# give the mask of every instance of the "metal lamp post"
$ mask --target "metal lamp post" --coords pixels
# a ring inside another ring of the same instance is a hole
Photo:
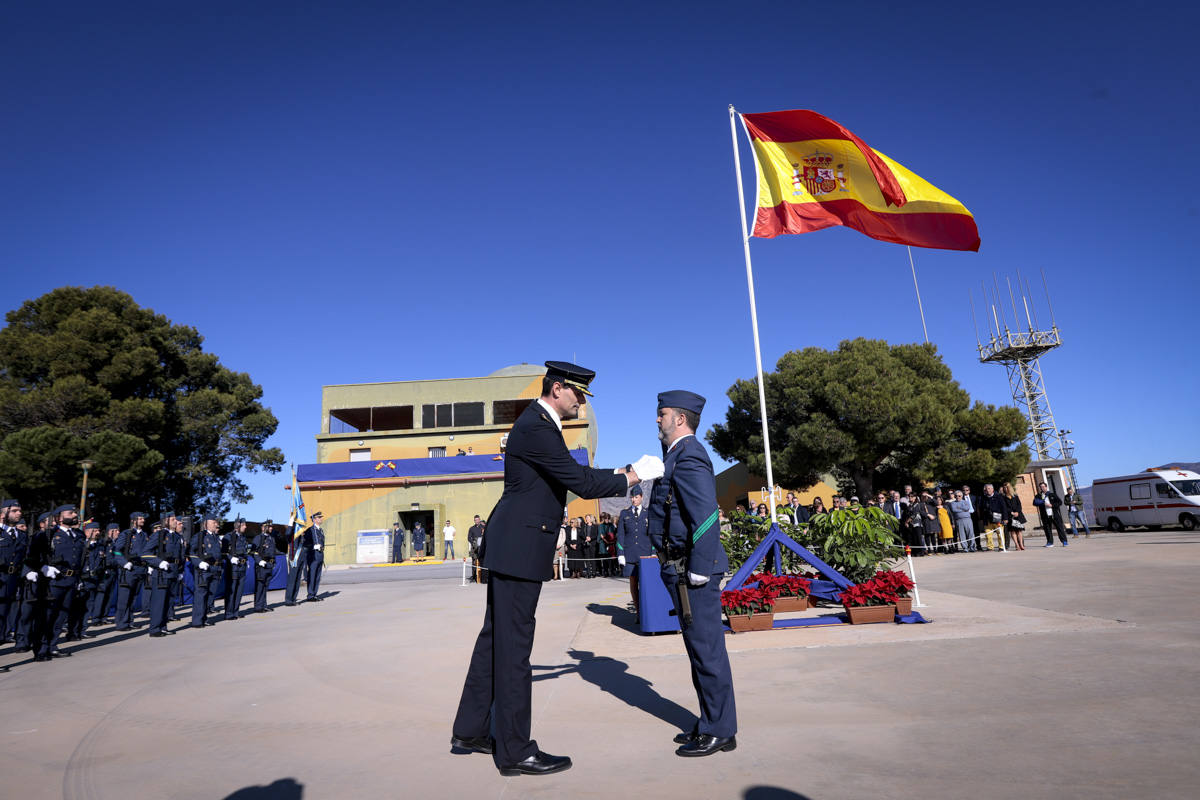
[[[81,522],[86,519],[86,510],[87,488],[88,476],[90,468],[94,466],[95,462],[89,459],[85,459],[78,462],[78,465],[82,468],[83,472],[81,495],[79,509],[79,518]]]

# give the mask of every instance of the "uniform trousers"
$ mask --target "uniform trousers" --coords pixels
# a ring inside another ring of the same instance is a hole
[[[724,628],[721,620],[720,587],[721,575],[713,575],[704,586],[687,588],[693,623],[681,633],[690,662],[692,682],[698,697],[700,713],[692,733],[722,737],[733,737],[737,732],[736,712],[732,676],[724,639]],[[677,586],[679,577],[671,572],[664,571],[662,577],[676,608],[676,615],[681,619]]]
[[[323,568],[323,555],[309,559],[308,572],[307,599],[312,599],[318,596],[320,579]]]
[[[27,580],[23,580],[23,585],[20,591],[20,601],[16,610],[15,618],[14,637],[16,648],[31,647],[35,645],[34,632],[41,604],[44,600],[44,579],[40,579],[37,583],[32,583]]]
[[[149,614],[149,629],[151,633],[165,631],[168,605],[170,601],[171,587],[173,583],[173,577],[170,572],[162,572],[157,570],[149,575],[150,589]]]
[[[226,575],[226,588],[224,600],[224,613],[225,619],[237,619],[243,592],[246,574],[245,570],[231,569]]]
[[[67,633],[72,637],[81,638],[85,629],[92,596],[98,586],[94,580],[89,580],[80,584],[76,589],[68,612]]]
[[[530,660],[535,628],[535,612],[543,583],[492,572],[489,577],[485,618],[474,648],[452,731],[454,735],[462,737],[488,737],[494,727],[495,743],[494,762],[501,767],[511,766],[536,754],[539,746],[531,737],[532,670]]]
[[[210,591],[216,583],[215,576],[208,575],[206,571],[197,569],[193,594],[191,626],[198,627],[204,624],[208,612]]]
[[[20,583],[25,578],[17,571],[0,573],[0,642],[3,642],[14,635],[17,616],[16,610],[19,606],[19,593]]]
[[[69,582],[55,581],[46,590],[43,611],[35,621],[39,628],[36,638],[35,652],[39,655],[49,655],[57,646],[67,622],[72,602],[75,596],[75,580]]]
[[[269,584],[271,576],[271,572],[270,568],[264,568],[260,570],[256,569],[254,595],[254,611],[261,611],[265,610],[267,606],[267,588]]]
[[[124,630],[130,628],[132,623],[134,601],[140,590],[142,582],[142,573],[135,569],[127,570],[121,569],[118,579],[119,583],[117,593],[117,599],[115,621],[115,629]]]
[[[289,603],[295,603],[298,595],[302,578],[307,571],[307,552],[302,549],[296,557],[295,564],[289,563],[289,568],[287,584],[285,592],[285,601]]]
[[[89,614],[93,624],[99,624],[106,619],[114,597],[117,577],[114,573],[101,582],[97,592],[93,596]]]

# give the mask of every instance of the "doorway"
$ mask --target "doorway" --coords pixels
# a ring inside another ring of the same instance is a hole
[[[406,560],[419,556],[424,556],[431,552],[436,552],[437,543],[433,540],[435,515],[433,510],[398,511],[402,529],[405,535],[404,556]],[[418,521],[422,523],[425,534],[424,547],[420,553],[416,552],[413,535]]]

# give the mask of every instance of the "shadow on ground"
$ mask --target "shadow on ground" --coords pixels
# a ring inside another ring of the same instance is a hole
[[[751,787],[744,792],[743,796],[744,800],[812,800],[809,797],[784,788],[773,786],[764,786],[760,785]]]
[[[570,649],[567,654],[577,663],[548,666],[533,665],[532,670],[553,671],[535,675],[533,681],[553,679],[573,673],[619,700],[659,719],[680,730],[691,730],[696,719],[694,714],[671,700],[665,698],[652,688],[653,684],[648,680],[630,672],[628,664],[615,659],[599,656],[589,651]]]
[[[303,786],[293,778],[278,779],[267,786],[251,786],[240,789],[226,796],[223,800],[301,800],[303,793]]]
[[[599,616],[605,616],[609,617],[613,625],[636,634],[641,635],[635,614],[624,608],[612,605],[604,605],[597,603],[590,603],[587,607],[588,611]]]

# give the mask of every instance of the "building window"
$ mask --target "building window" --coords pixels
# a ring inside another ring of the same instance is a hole
[[[330,410],[329,433],[341,433],[362,432],[370,430],[370,408],[352,408]]]
[[[426,404],[422,406],[422,428],[434,428],[478,426],[484,424],[484,404],[480,402],[464,402],[449,404]]]
[[[428,447],[428,458],[440,458],[446,456],[446,447]]]
[[[458,427],[479,426],[484,425],[484,403],[480,402],[467,402],[465,403],[455,403],[453,409],[453,424]]]
[[[362,462],[371,460],[371,452],[370,448],[353,448],[349,450],[349,462]]]
[[[519,399],[517,400],[503,400],[493,401],[492,408],[493,424],[500,425],[506,425],[514,423],[519,415],[535,400],[531,399]]]
[[[438,404],[436,407],[436,427],[453,427],[452,404]]]
[[[371,430],[379,431],[400,430],[409,430],[414,428],[414,406],[409,405],[405,406],[398,406],[376,407],[372,408]]]

